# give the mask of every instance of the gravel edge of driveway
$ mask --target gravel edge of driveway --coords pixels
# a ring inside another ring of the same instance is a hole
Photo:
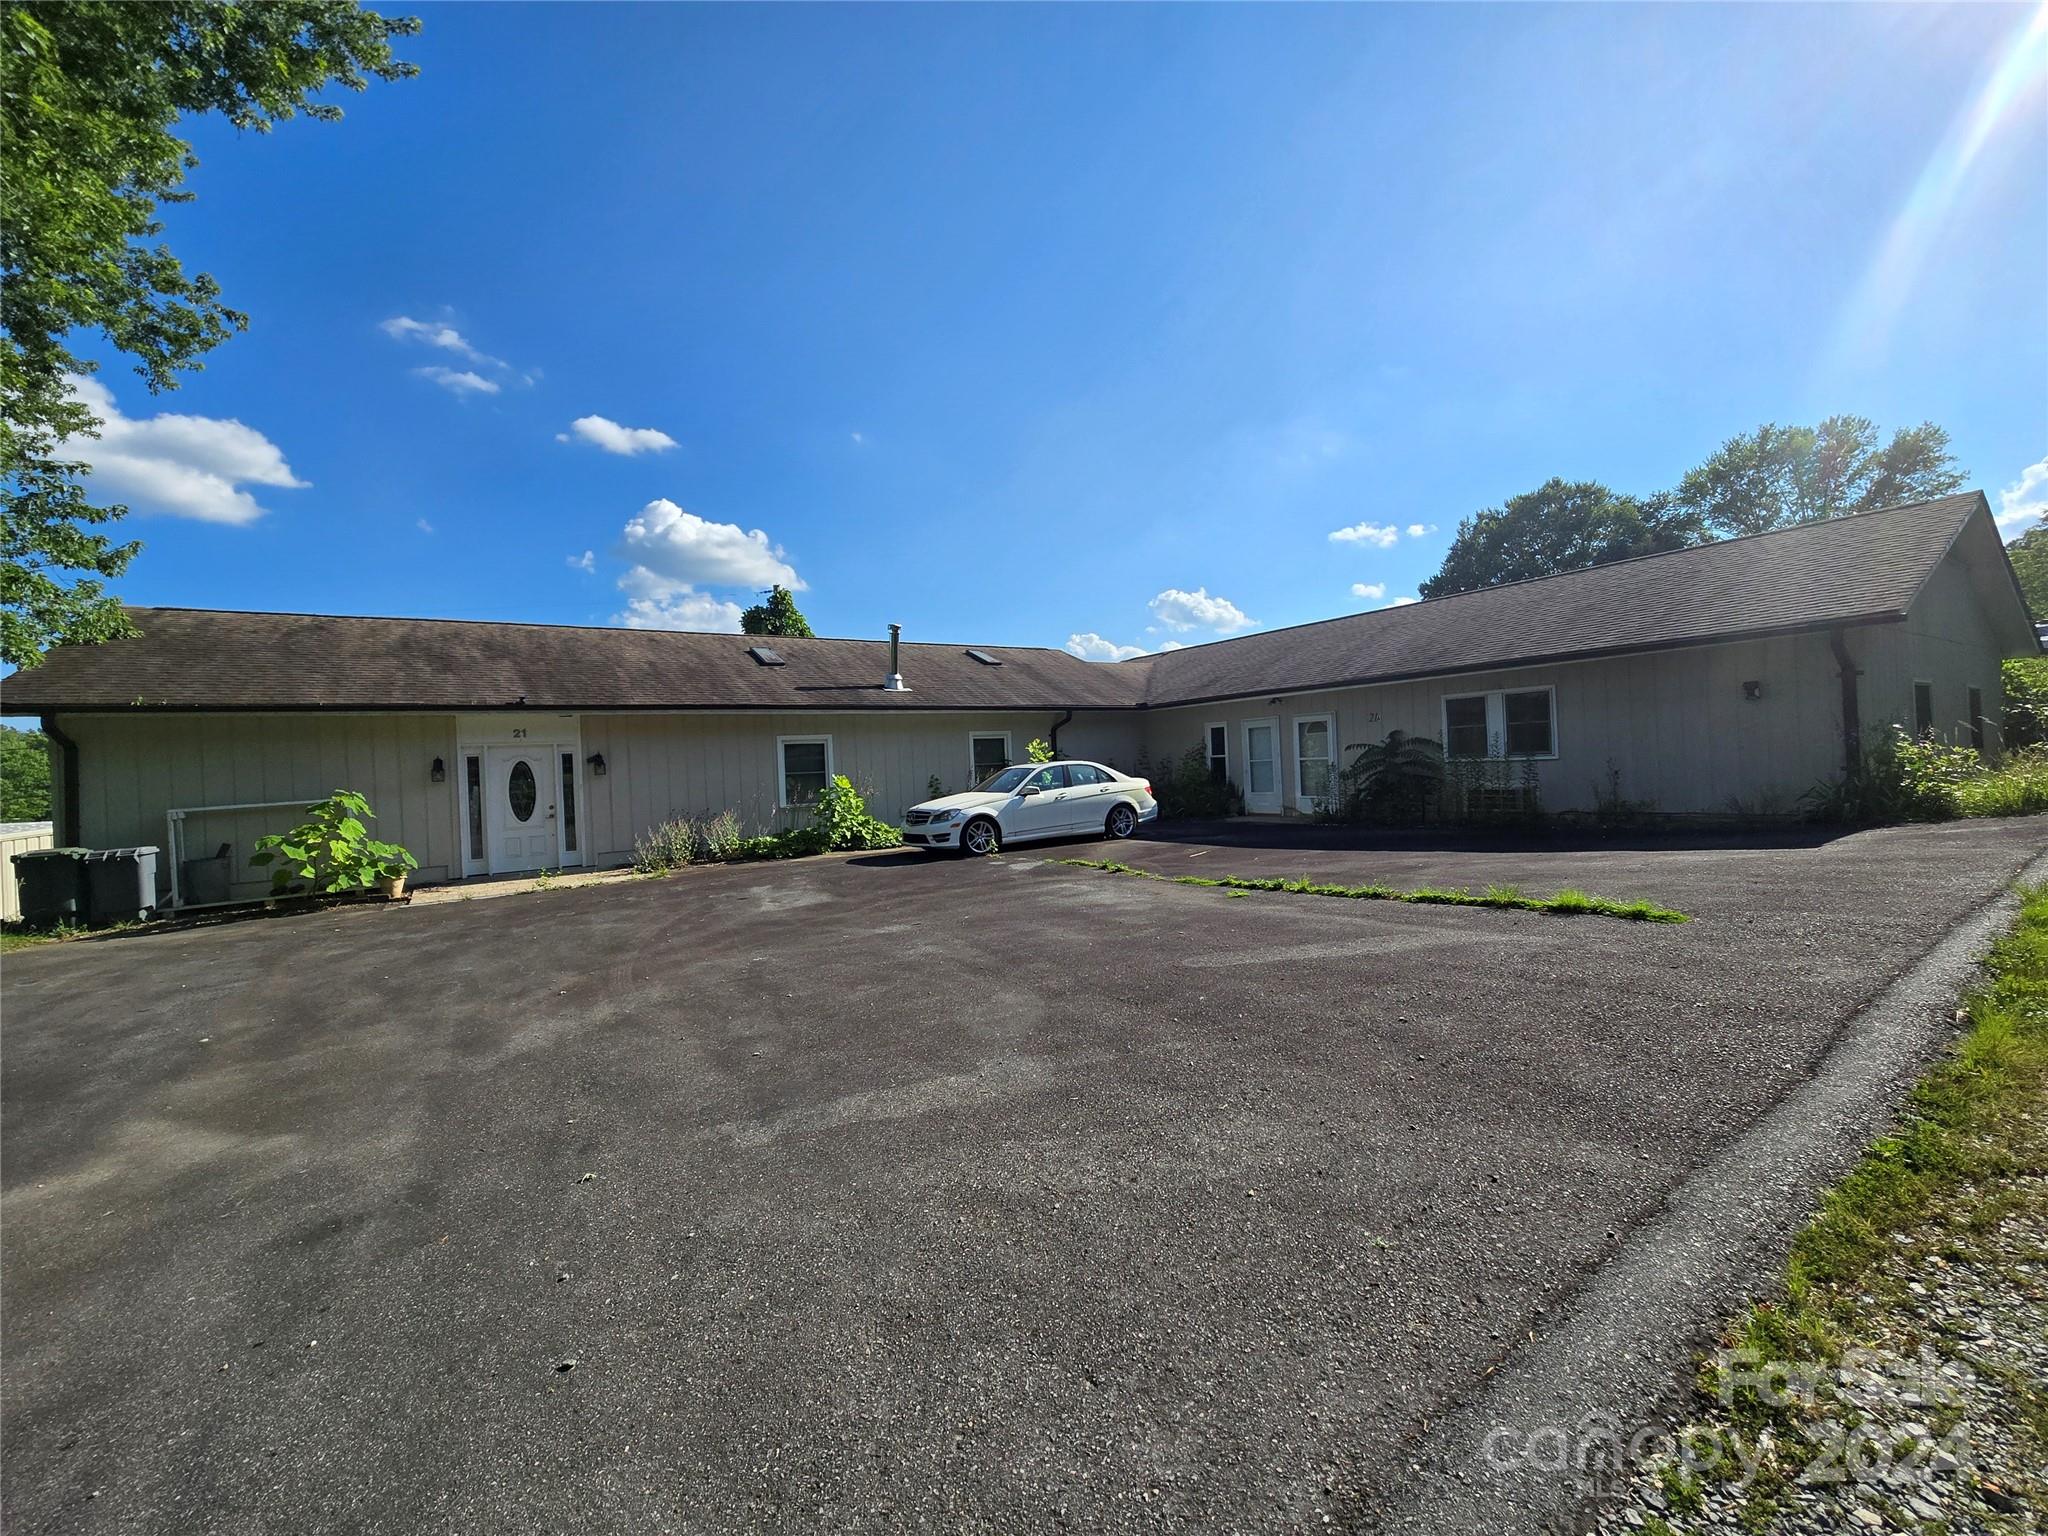
[[[2013,885],[2048,881],[2048,855],[2038,855],[1996,896],[1957,923],[1935,946],[1843,1025],[1818,1070],[1672,1191],[1658,1217],[1631,1232],[1620,1248],[1589,1276],[1550,1330],[1526,1340],[1488,1379],[1425,1434],[1406,1456],[1411,1474],[1371,1527],[1394,1536],[1428,1536],[1454,1530],[1513,1533],[1585,1528],[1601,1490],[1593,1481],[1553,1469],[1553,1446],[1612,1468],[1614,1443],[1669,1414],[1698,1339],[1756,1291],[1825,1188],[1849,1168],[1865,1143],[1895,1112],[1900,1088],[1915,1075],[1975,969],[2019,908]]]

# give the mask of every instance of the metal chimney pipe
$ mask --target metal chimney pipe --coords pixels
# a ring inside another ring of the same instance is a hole
[[[890,638],[890,651],[889,672],[883,686],[885,691],[909,691],[903,679],[900,668],[900,646],[901,624],[892,623],[888,625]]]

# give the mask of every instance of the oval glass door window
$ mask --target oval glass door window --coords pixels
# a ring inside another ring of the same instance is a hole
[[[537,802],[537,781],[531,766],[522,760],[514,764],[509,775],[507,792],[511,812],[518,821],[525,822],[531,818]]]

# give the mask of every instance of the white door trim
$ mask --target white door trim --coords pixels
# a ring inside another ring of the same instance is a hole
[[[1319,721],[1325,724],[1329,738],[1329,758],[1331,785],[1328,800],[1333,804],[1336,798],[1336,777],[1338,762],[1338,751],[1336,739],[1336,717],[1334,712],[1320,712],[1290,717],[1289,743],[1293,760],[1290,780],[1295,808],[1304,814],[1312,814],[1317,808],[1314,800],[1305,793],[1303,786],[1303,760],[1300,750],[1299,732],[1303,724]]]
[[[1285,760],[1284,741],[1280,734],[1278,717],[1262,717],[1244,721],[1241,728],[1241,737],[1244,747],[1244,780],[1242,794],[1247,814],[1281,814],[1285,808]],[[1267,795],[1255,795],[1252,786],[1253,756],[1250,745],[1252,730],[1263,726],[1271,731],[1273,787]]]

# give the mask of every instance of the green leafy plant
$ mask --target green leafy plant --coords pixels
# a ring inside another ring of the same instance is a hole
[[[689,818],[672,815],[636,838],[633,868],[640,873],[657,873],[683,866],[693,861],[697,853],[697,836],[695,824]]]
[[[1141,760],[1139,774],[1149,780],[1163,819],[1219,819],[1243,813],[1242,797],[1234,783],[1213,774],[1204,747],[1197,742],[1176,760],[1171,760],[1155,770]]]
[[[1440,742],[1398,730],[1389,731],[1380,742],[1348,746],[1356,755],[1339,776],[1346,814],[1352,819],[1406,825],[1420,823],[1443,790],[1446,762]]]
[[[814,835],[820,851],[889,848],[902,844],[902,835],[899,829],[873,816],[867,811],[863,799],[845,775],[832,777],[813,805],[811,826],[803,830]]]
[[[927,799],[941,799],[945,793],[941,779],[936,773],[928,777],[927,787]]]
[[[2016,749],[2048,741],[2048,657],[2007,658],[2002,664],[2002,689],[2005,703],[2002,735],[2007,749]],[[2048,526],[2029,534],[2030,540],[2039,534],[2044,556],[2048,556]]]
[[[1028,760],[1033,763],[1046,763],[1054,760],[1054,750],[1051,745],[1042,739],[1034,738],[1025,746]]]
[[[2048,747],[2034,746],[1988,758],[1972,747],[1947,744],[1931,736],[1916,738],[1896,727],[1865,755],[1856,771],[1814,785],[1800,800],[1810,821],[1860,825],[1984,816],[2032,814],[2048,811]]]
[[[708,862],[728,862],[737,858],[744,839],[738,815],[730,809],[725,809],[697,823],[698,858]]]
[[[324,895],[372,889],[380,880],[394,880],[419,866],[416,859],[402,846],[371,839],[364,822],[375,819],[364,796],[352,791],[338,790],[324,800],[306,807],[308,819],[285,833],[259,837],[250,861],[254,866],[271,866],[272,891],[280,895],[302,887]]]

